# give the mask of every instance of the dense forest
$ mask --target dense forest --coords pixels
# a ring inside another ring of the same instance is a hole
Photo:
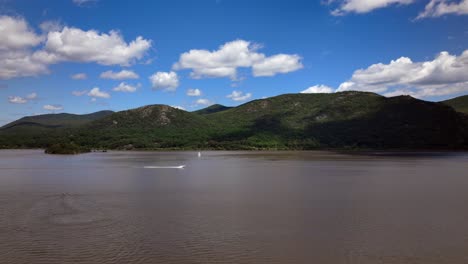
[[[104,111],[86,115],[60,114],[53,114],[25,117],[4,126],[0,130],[0,148],[50,148],[59,144],[80,150],[89,149],[235,149],[402,149],[468,149],[468,96],[436,103],[424,101],[407,96],[387,97],[365,92],[343,92],[328,94],[288,94],[253,101],[234,107],[215,105],[191,113],[165,105],[150,105],[120,112]]]

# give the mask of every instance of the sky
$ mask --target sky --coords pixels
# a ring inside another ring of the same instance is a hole
[[[151,104],[165,104],[191,111],[206,107],[215,103],[234,106],[253,100],[288,93],[327,93],[351,90],[370,91],[386,96],[409,95],[423,100],[436,101],[468,94],[468,0],[274,0],[191,0],[151,1],[89,0],[0,0],[0,126],[25,116],[61,112],[84,114],[102,110],[120,111]]]

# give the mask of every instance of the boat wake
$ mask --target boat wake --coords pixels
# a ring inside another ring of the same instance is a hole
[[[184,169],[186,165],[182,165],[178,166],[145,166],[142,168],[149,169]]]

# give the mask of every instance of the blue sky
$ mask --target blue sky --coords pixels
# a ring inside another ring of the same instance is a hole
[[[356,90],[372,91],[388,96],[407,94],[426,100],[436,101],[468,93],[468,0],[380,0],[267,1],[221,0],[178,1],[60,0],[41,1],[13,0],[0,0],[0,105],[0,125],[27,115],[56,112],[65,112],[82,114],[107,109],[118,111],[150,104],[164,104],[181,107],[189,111],[205,107],[210,104],[238,105],[247,101],[287,93]]]

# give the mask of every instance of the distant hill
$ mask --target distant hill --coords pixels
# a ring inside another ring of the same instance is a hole
[[[196,144],[202,140],[206,140],[208,135],[206,132],[209,128],[211,124],[203,116],[175,108],[165,105],[150,105],[134,109],[113,113],[113,114],[98,120],[91,122],[80,129],[75,140],[82,145],[89,145],[93,147],[114,148],[168,148],[181,147]]]
[[[88,148],[135,149],[321,149],[325,148],[356,149],[468,149],[468,116],[458,112],[448,105],[420,100],[407,96],[400,96],[388,98],[373,93],[361,92],[341,92],[329,94],[287,94],[249,102],[233,108],[217,105],[193,112],[188,112],[165,105],[150,105],[130,110],[112,113],[83,124],[65,129],[60,133],[36,134],[33,142],[15,137],[10,138],[14,146],[47,146],[54,142],[71,142]],[[3,140],[0,145],[5,147],[12,146],[10,142]],[[36,127],[29,127],[34,131],[41,130]],[[57,131],[56,127],[48,130]],[[54,125],[51,121],[46,125]]]
[[[210,114],[219,112],[227,110],[233,107],[229,107],[218,104],[215,104],[210,106],[193,112],[194,113],[202,115]]]
[[[27,116],[15,121],[5,125],[0,128],[1,130],[16,129],[23,127],[34,127],[53,128],[74,127],[86,124],[87,123],[104,117],[109,115],[113,113],[113,111],[101,111],[93,113],[81,115],[64,113],[54,114],[48,114],[31,116]]]
[[[238,144],[269,148],[279,147],[284,148],[395,148],[407,149],[416,148],[449,148],[468,147],[468,122],[467,118],[459,114],[449,107],[439,104],[420,100],[407,96],[403,96],[388,98],[372,93],[360,92],[343,92],[330,94],[288,94],[260,100],[256,100],[234,108],[207,116],[213,123],[217,124],[220,129],[217,140],[224,143],[227,139]]]
[[[442,101],[442,103],[450,106],[454,108],[456,111],[468,114],[468,95],[464,95],[466,96],[462,96],[451,99],[450,100]]]
[[[81,115],[64,113],[56,114],[48,114],[32,116],[28,116],[7,124],[0,128],[0,147],[16,148],[19,147],[44,147],[56,141],[67,140],[63,138],[63,133],[69,130],[76,129],[90,122],[107,116],[113,113],[113,111],[100,111],[94,113]]]

